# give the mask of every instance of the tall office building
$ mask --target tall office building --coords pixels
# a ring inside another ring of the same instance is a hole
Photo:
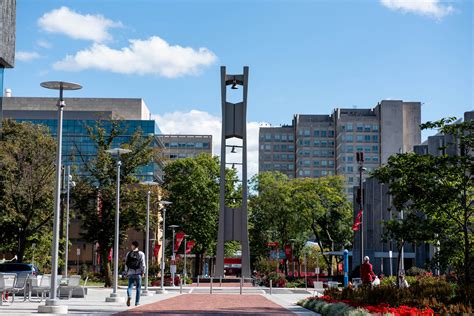
[[[206,153],[212,155],[212,135],[195,135],[173,134],[161,134],[156,136],[162,143],[164,148],[163,153],[164,161],[171,161],[182,158],[186,158],[195,157],[202,153]]]
[[[92,98],[67,98],[64,110],[63,135],[63,165],[74,165],[79,172],[83,172],[84,161],[94,158],[96,154],[96,148],[94,142],[89,136],[88,128],[96,126],[98,119],[106,130],[110,130],[113,122],[119,120],[122,133],[115,138],[112,147],[119,147],[123,143],[128,142],[136,130],[141,130],[144,137],[161,133],[155,121],[150,119],[150,112],[142,99]],[[54,137],[56,135],[57,123],[57,99],[53,98],[25,97],[15,97],[9,96],[3,98],[2,109],[3,117],[23,122],[26,121],[47,126]],[[146,180],[158,180],[156,176],[159,172],[160,165],[154,162],[139,169],[136,175]],[[160,147],[159,142],[155,139],[151,145],[153,147]]]
[[[285,174],[290,178],[294,178],[295,174],[295,132],[293,126],[284,126],[280,127],[270,127],[260,128],[259,134],[259,168],[260,172],[267,171],[279,171]]]
[[[259,133],[260,146],[259,151],[259,171],[281,171],[291,177],[318,177],[330,175],[343,175],[346,179],[346,194],[352,195],[353,185],[358,182],[358,173],[355,153],[359,151],[364,152],[365,162],[368,171],[379,166],[386,161],[391,154],[403,151],[411,151],[414,145],[420,143],[421,137],[420,125],[421,121],[421,102],[406,102],[399,100],[383,100],[371,109],[356,109],[336,108],[331,115],[294,115],[292,125],[277,127],[261,127]],[[295,142],[289,143],[284,143],[280,135],[286,135],[286,140],[291,138]],[[291,155],[295,160],[287,159]]]

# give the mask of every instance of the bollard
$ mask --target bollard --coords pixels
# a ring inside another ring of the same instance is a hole
[[[182,289],[183,285],[183,281],[184,280],[180,279],[180,294],[182,294],[182,293],[183,287]]]
[[[270,280],[270,283],[269,294],[272,295],[272,280]]]
[[[211,277],[210,280],[210,294],[213,294],[213,277]]]
[[[220,287],[222,287],[222,276],[219,277]]]
[[[242,295],[243,280],[243,279],[241,276],[240,283],[240,295]]]
[[[200,278],[198,274],[197,279],[197,287],[199,287],[200,282]]]

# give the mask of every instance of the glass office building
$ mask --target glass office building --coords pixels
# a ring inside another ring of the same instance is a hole
[[[63,120],[63,165],[67,165],[74,166],[79,173],[85,173],[84,164],[97,156],[97,148],[94,141],[90,137],[88,129],[97,127],[97,121],[93,120]],[[142,132],[143,137],[153,136],[161,132],[154,120],[129,120],[127,121],[120,121],[120,128],[123,130],[122,134],[116,137],[111,145],[111,148],[119,147],[123,144],[129,142],[131,138],[138,129]],[[156,163],[151,163],[136,170],[136,175],[140,178],[147,181],[159,180],[154,175],[159,167]],[[29,122],[46,126],[54,137],[56,137],[57,129],[57,120],[51,120],[19,119],[15,121],[24,122]],[[101,125],[108,133],[112,129],[113,121],[101,121]],[[160,144],[157,139],[153,137],[152,147],[156,147]]]

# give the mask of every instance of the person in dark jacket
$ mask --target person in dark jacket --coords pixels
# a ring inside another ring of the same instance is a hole
[[[361,266],[360,271],[361,279],[363,284],[371,286],[373,281],[374,280],[376,276],[373,270],[372,264],[370,264],[370,260],[368,256],[364,256],[364,262]]]
[[[128,252],[125,259],[125,265],[126,271],[128,278],[127,301],[127,306],[130,306],[131,299],[133,286],[136,285],[136,293],[135,306],[139,305],[141,290],[142,276],[144,273],[146,268],[145,263],[145,256],[143,252],[138,249],[139,244],[137,241],[133,241],[131,247],[131,251]]]

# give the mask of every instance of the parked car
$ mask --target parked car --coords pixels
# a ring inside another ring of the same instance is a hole
[[[4,264],[0,264],[0,273],[14,273],[18,276],[26,274],[28,274],[31,276],[35,276],[40,274],[38,267],[32,264],[24,263],[2,263]]]

